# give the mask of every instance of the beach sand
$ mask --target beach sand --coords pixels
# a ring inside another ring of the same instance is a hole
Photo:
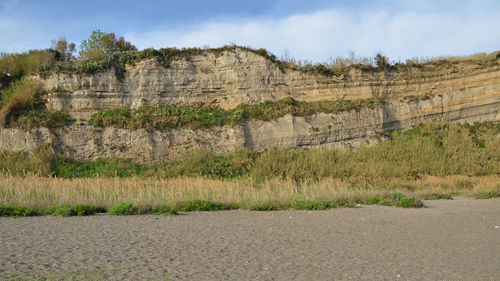
[[[185,213],[174,217],[150,215],[116,217],[105,215],[82,217],[50,217],[0,218],[0,280],[17,278],[29,280],[40,277],[58,280],[296,280],[500,280],[500,228],[494,228],[500,225],[500,199],[479,200],[458,198],[454,200],[425,201],[427,208],[411,209],[375,206],[364,206],[354,209],[340,208],[323,211],[284,211],[262,212],[239,210],[234,211]]]

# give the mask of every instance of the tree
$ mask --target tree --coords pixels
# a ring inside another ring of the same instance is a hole
[[[114,54],[114,53],[122,51],[137,50],[137,48],[129,42],[122,37],[116,39],[116,35],[113,33],[105,33],[98,29],[93,31],[89,38],[87,40],[83,40],[80,45],[80,50],[79,54],[82,59],[91,60],[100,58]]]
[[[60,40],[52,40],[52,45],[51,49],[56,51],[56,59],[62,61],[68,61],[73,59],[74,58],[73,53],[75,52],[76,46],[73,42],[68,44],[67,40],[63,37],[62,37],[58,39]]]

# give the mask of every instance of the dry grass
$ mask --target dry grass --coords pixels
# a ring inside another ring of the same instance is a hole
[[[272,180],[261,183],[255,183],[251,179],[228,181],[214,180],[203,178],[184,178],[166,179],[120,178],[68,179],[52,178],[29,175],[25,177],[20,177],[8,175],[0,175],[0,204],[19,205],[30,207],[47,207],[63,204],[75,205],[80,204],[85,204],[109,207],[122,202],[132,203],[136,206],[150,206],[164,203],[173,205],[190,200],[207,200],[239,205],[244,208],[254,204],[274,203],[283,204],[292,200],[302,199],[309,200],[318,200],[322,199],[333,200],[343,199],[352,200],[358,198],[364,201],[376,194],[400,192],[408,196],[422,198],[429,194],[448,194],[454,196],[473,196],[479,193],[500,191],[500,176],[472,177],[461,176],[435,177],[430,176],[417,180],[392,179],[388,180],[374,180],[344,181],[337,179],[327,179],[314,183],[297,183],[292,180]]]

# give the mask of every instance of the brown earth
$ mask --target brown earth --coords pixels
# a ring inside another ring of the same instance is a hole
[[[365,206],[355,209],[334,209],[326,211],[284,211],[266,212],[236,211],[187,213],[174,217],[148,215],[119,217],[105,215],[63,218],[57,217],[0,218],[0,279],[20,278],[29,279],[42,276],[50,279],[133,280],[377,280],[500,280],[500,227],[500,202],[499,198],[487,200],[457,199],[450,201],[426,201],[427,208],[412,209],[372,206]]]

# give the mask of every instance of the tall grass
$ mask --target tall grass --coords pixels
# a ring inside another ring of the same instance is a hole
[[[205,149],[195,151],[185,155],[179,160],[147,165],[135,163],[131,160],[113,158],[84,161],[75,161],[49,155],[51,150],[43,149],[32,156],[13,152],[1,152],[0,157],[0,170],[19,175],[34,173],[68,178],[79,177],[134,177],[172,178],[180,176],[216,178],[221,179],[246,178],[250,177],[256,180],[261,180],[274,178],[291,179],[298,182],[305,181],[317,181],[327,178],[347,179],[352,178],[418,178],[426,175],[439,176],[459,175],[476,176],[500,174],[500,123],[485,123],[473,125],[462,125],[445,122],[434,122],[423,124],[405,132],[393,132],[388,140],[377,145],[362,147],[357,150],[338,150],[316,149],[311,150],[274,148],[261,152],[251,152],[244,149],[225,155],[217,156]],[[44,160],[37,160],[41,155]]]
[[[354,204],[364,202],[378,194],[392,194],[397,193],[422,199],[432,194],[436,195],[470,196],[500,192],[499,175],[483,177],[466,177],[462,176],[440,177],[426,177],[416,180],[394,179],[364,180],[351,181],[336,179],[327,179],[317,182],[298,183],[291,180],[282,180],[276,179],[257,183],[250,178],[241,180],[225,181],[202,178],[181,178],[165,179],[123,178],[67,179],[42,177],[31,175],[20,177],[0,174],[0,205],[20,205],[32,208],[41,208],[65,204],[71,206],[82,204],[109,208],[114,205],[126,202],[140,208],[162,204],[173,206],[185,206],[185,202],[205,202],[200,200],[215,202],[229,206],[238,206],[246,208],[268,204],[275,206],[287,206],[295,200],[307,200],[317,202],[324,200],[339,202],[345,201]],[[463,186],[460,182],[471,182],[473,186]]]
[[[0,54],[0,75],[7,75],[13,78],[17,78],[37,72],[41,66],[53,66],[56,61],[54,51],[50,50],[33,50],[26,53],[14,54]]]
[[[41,92],[39,82],[32,79],[24,78],[19,80],[12,83],[9,88],[0,91],[0,124],[2,124],[9,119],[14,119],[19,113],[25,109],[29,108],[33,108],[36,103],[38,102],[37,97]]]

